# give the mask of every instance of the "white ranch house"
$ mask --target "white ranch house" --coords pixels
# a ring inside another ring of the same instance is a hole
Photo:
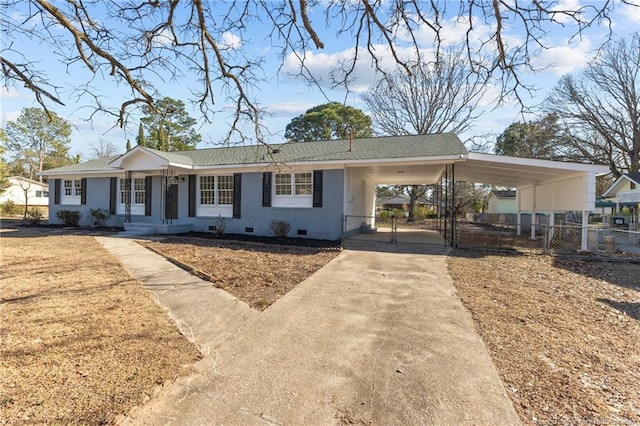
[[[609,171],[600,166],[518,158],[468,152],[455,134],[425,135],[385,137],[254,146],[225,147],[178,152],[164,152],[138,146],[122,155],[49,170],[42,173],[49,179],[50,217],[60,210],[78,210],[84,215],[82,225],[90,225],[90,208],[102,208],[111,211],[110,224],[123,227],[131,233],[163,233],[213,230],[223,217],[227,233],[270,235],[269,225],[274,219],[290,222],[292,236],[320,239],[340,239],[346,234],[358,232],[364,222],[371,227],[375,225],[375,186],[383,184],[434,184],[445,178],[516,188],[517,212],[556,211],[582,211],[585,216],[595,207],[595,175]]]
[[[0,203],[10,201],[18,205],[24,206],[26,203],[28,206],[41,207],[49,205],[49,188],[48,184],[19,176],[8,177],[9,187],[0,194]]]

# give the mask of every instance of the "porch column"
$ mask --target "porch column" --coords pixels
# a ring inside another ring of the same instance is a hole
[[[549,214],[548,233],[548,238],[550,242],[553,238],[554,234],[555,215],[555,211],[551,211]]]
[[[521,236],[522,227],[521,226],[521,216],[520,195],[520,191],[518,188],[516,191],[516,210],[517,208],[516,217],[516,234],[517,236]]]
[[[533,199],[532,203],[531,220],[531,233],[530,238],[535,241],[536,235],[535,237],[536,223],[536,190],[537,186],[534,182],[533,187]]]
[[[377,196],[376,191],[376,187],[374,184],[373,189],[372,212],[371,217],[371,223],[370,225],[373,230],[375,228],[376,216],[377,208],[376,210]]]
[[[582,211],[582,230],[581,247],[581,251],[588,251],[588,225],[589,211]]]

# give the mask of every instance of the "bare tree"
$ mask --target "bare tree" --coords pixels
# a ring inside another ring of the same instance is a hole
[[[117,154],[118,150],[114,143],[99,137],[97,141],[90,144],[90,157],[93,159],[99,159],[108,157]]]
[[[547,111],[557,114],[564,123],[571,136],[570,141],[574,159],[608,165],[612,173],[617,177],[626,172],[640,172],[640,33],[635,33],[629,41],[623,40],[612,42],[603,49],[599,57],[587,66],[583,72],[577,76],[568,75],[563,77],[554,89],[547,101],[546,107]]]
[[[306,66],[314,50],[323,49],[327,41],[342,35],[354,40],[353,52],[333,75],[335,84],[350,86],[358,60],[370,60],[376,69],[383,70],[384,57],[389,56],[408,73],[412,71],[403,52],[410,51],[413,60],[419,60],[424,48],[441,51],[445,33],[452,22],[456,24],[474,73],[496,76],[502,83],[503,92],[518,95],[525,88],[520,79],[520,70],[533,68],[531,59],[546,46],[545,35],[555,28],[573,28],[576,36],[595,26],[611,27],[610,14],[616,5],[632,3],[627,0],[596,1],[564,10],[557,2],[514,2],[510,0],[473,0],[456,2],[386,1],[251,0],[243,2],[189,0],[138,1],[130,0],[68,0],[53,3],[47,0],[4,0],[1,4],[0,25],[3,29],[3,45],[0,56],[0,65],[6,85],[31,91],[43,108],[67,102],[63,95],[69,88],[53,78],[57,67],[65,70],[83,68],[94,74],[85,83],[75,82],[71,101],[77,103],[82,99],[96,111],[113,115],[115,124],[124,127],[131,109],[144,104],[151,108],[162,95],[154,82],[188,84],[204,120],[212,120],[214,112],[224,110],[225,104],[232,104],[229,139],[234,136],[245,138],[239,122],[247,119],[252,125],[254,139],[263,140],[260,118],[263,112],[254,100],[254,89],[265,76],[262,69],[263,59],[242,46],[249,40],[247,29],[264,24],[271,30],[270,55],[279,54],[283,63],[292,54],[300,63],[299,74],[317,84],[316,78]],[[42,44],[60,56],[59,63],[40,64],[16,45],[23,38]],[[100,78],[130,88],[130,95],[114,104],[93,89],[92,78]],[[508,28],[520,28],[523,36],[509,39]],[[335,34],[320,35],[327,27]],[[487,32],[478,32],[478,28],[490,28]]]
[[[410,74],[400,70],[387,74],[368,91],[362,97],[370,112],[376,131],[383,135],[402,135],[450,132],[461,133],[467,131],[478,116],[477,107],[487,87],[487,77],[473,73],[463,51],[448,51],[436,61],[428,63],[417,62],[409,66]]]
[[[463,51],[448,51],[436,62],[426,63],[416,62],[409,67],[410,74],[400,70],[386,75],[367,92],[362,97],[371,114],[375,129],[382,135],[404,135],[452,132],[457,133],[467,131],[478,116],[476,112],[478,104],[486,90],[488,77],[473,73]],[[397,188],[410,196],[408,222],[414,222],[416,201],[427,193],[427,185],[404,185]]]

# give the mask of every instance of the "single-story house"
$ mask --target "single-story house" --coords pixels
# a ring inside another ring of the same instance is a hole
[[[113,215],[109,224],[140,232],[159,233],[214,230],[223,219],[226,232],[266,235],[271,233],[269,225],[274,220],[287,221],[292,226],[290,235],[321,239],[338,239],[362,228],[363,223],[373,226],[376,203],[375,190],[376,185],[433,184],[447,178],[514,187],[518,192],[518,211],[546,209],[591,211],[595,201],[595,175],[609,171],[600,166],[518,158],[468,152],[455,133],[366,138],[361,139],[212,148],[178,152],[165,152],[138,146],[122,155],[84,162],[43,172],[50,184],[50,218],[60,210],[77,210],[83,214],[82,224],[91,224],[89,209],[105,208]]]
[[[378,201],[379,209],[396,209],[401,210],[408,211],[409,206],[410,202],[410,197],[407,195],[401,195],[403,194],[391,197],[383,198]],[[425,207],[429,204],[423,199],[419,199],[415,203],[416,207]]]
[[[631,223],[635,225],[638,223],[638,219],[640,202],[640,172],[634,173],[626,173],[620,176],[603,194],[602,198],[611,202],[615,203],[611,213],[614,214],[621,211],[622,208],[628,208],[631,214]]]
[[[34,180],[19,176],[8,177],[9,187],[0,193],[0,203],[11,201],[17,205],[40,206],[48,206],[49,202],[49,184],[40,182]]]
[[[517,213],[516,194],[516,190],[492,190],[487,197],[487,205],[486,213],[499,214],[513,214]]]

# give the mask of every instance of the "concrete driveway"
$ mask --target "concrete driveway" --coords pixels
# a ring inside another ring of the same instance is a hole
[[[99,241],[116,255],[134,276],[144,281],[191,339],[207,354],[196,366],[193,374],[166,386],[146,404],[134,410],[123,424],[167,424],[190,425],[204,424],[295,425],[367,424],[382,425],[503,425],[520,423],[483,343],[475,330],[470,316],[459,300],[447,271],[446,248],[426,245],[353,242],[336,258],[262,313],[258,314],[239,301],[184,272],[129,240],[98,237]]]

